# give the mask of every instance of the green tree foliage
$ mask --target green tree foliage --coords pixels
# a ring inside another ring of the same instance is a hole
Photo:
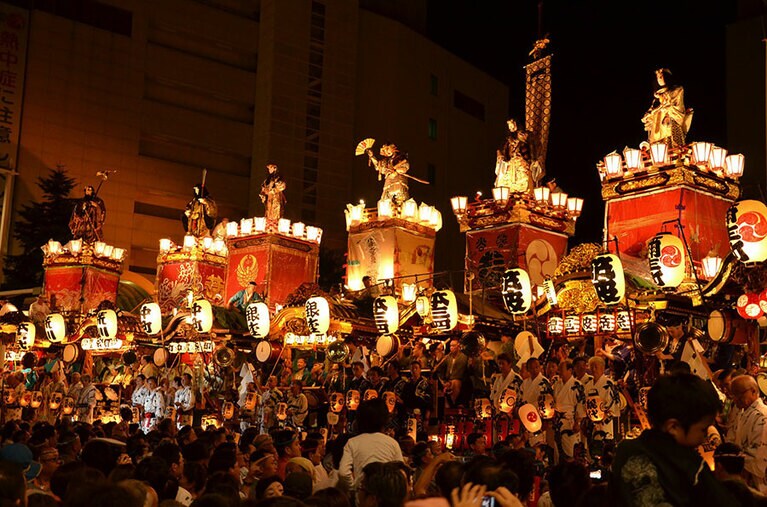
[[[64,243],[72,237],[68,225],[74,202],[68,197],[76,184],[75,180],[67,175],[65,170],[61,167],[51,170],[47,176],[38,178],[37,184],[43,192],[42,200],[23,205],[18,213],[18,218],[13,227],[13,236],[21,246],[21,252],[16,255],[10,255],[6,257],[4,270],[5,280],[3,285],[5,289],[27,288],[41,285],[43,276],[43,254],[41,248],[48,240],[54,239]]]

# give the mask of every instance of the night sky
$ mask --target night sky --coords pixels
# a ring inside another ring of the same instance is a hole
[[[689,140],[704,139],[726,147],[726,25],[737,17],[736,2],[705,0],[692,1],[564,0],[554,2],[546,0],[543,8],[542,31],[549,34],[554,55],[552,123],[547,162],[547,175],[555,177],[566,192],[586,198],[584,214],[578,221],[575,242],[601,240],[604,208],[595,163],[612,150],[620,151],[627,145],[635,147],[646,138],[641,119],[651,103],[655,68],[668,67],[678,82],[685,87],[685,105],[695,110]],[[538,34],[538,2],[534,0],[514,1],[430,0],[427,32],[436,42],[510,86],[510,115],[524,119],[524,73],[522,67],[528,60],[527,54]]]

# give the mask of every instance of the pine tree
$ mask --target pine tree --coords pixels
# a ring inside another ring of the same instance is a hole
[[[64,243],[72,237],[68,225],[74,202],[68,196],[76,184],[75,180],[67,175],[65,170],[61,166],[51,170],[47,178],[39,177],[37,184],[43,193],[42,201],[23,205],[18,213],[18,219],[14,224],[13,235],[23,248],[20,254],[6,256],[4,270],[5,280],[3,285],[5,289],[29,288],[41,285],[43,276],[43,254],[41,248],[48,240],[54,239]]]

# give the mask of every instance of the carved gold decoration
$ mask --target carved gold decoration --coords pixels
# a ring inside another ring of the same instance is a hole
[[[560,309],[570,312],[582,313],[594,311],[601,305],[590,278],[586,279],[570,280],[564,283],[562,288],[557,292],[558,305]]]
[[[577,246],[572,249],[569,254],[562,259],[554,273],[553,278],[556,279],[569,275],[582,272],[588,272],[590,277],[592,259],[602,253],[602,248],[598,244],[592,243],[586,243]]]
[[[736,200],[740,194],[738,183],[730,179],[720,177],[713,173],[701,171],[694,166],[679,165],[659,172],[653,172],[636,175],[627,174],[622,178],[605,180],[602,185],[602,196],[605,200],[653,189],[669,185],[685,185],[731,199]]]
[[[241,259],[236,269],[236,275],[238,282],[241,287],[247,286],[250,281],[256,280],[258,272],[258,262],[255,256],[251,254],[246,254]]]

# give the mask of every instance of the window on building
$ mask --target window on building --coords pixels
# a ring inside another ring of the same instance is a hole
[[[437,174],[436,166],[432,163],[428,163],[427,166],[427,181],[432,185],[436,185],[436,172]]]
[[[437,138],[437,120],[432,118],[430,118],[428,124],[428,135],[429,139],[434,140],[438,139]]]
[[[454,107],[474,117],[479,120],[484,121],[485,119],[485,106],[480,102],[457,90],[454,90]]]
[[[431,73],[430,78],[430,91],[431,95],[436,96],[438,96],[439,86],[438,77]]]

